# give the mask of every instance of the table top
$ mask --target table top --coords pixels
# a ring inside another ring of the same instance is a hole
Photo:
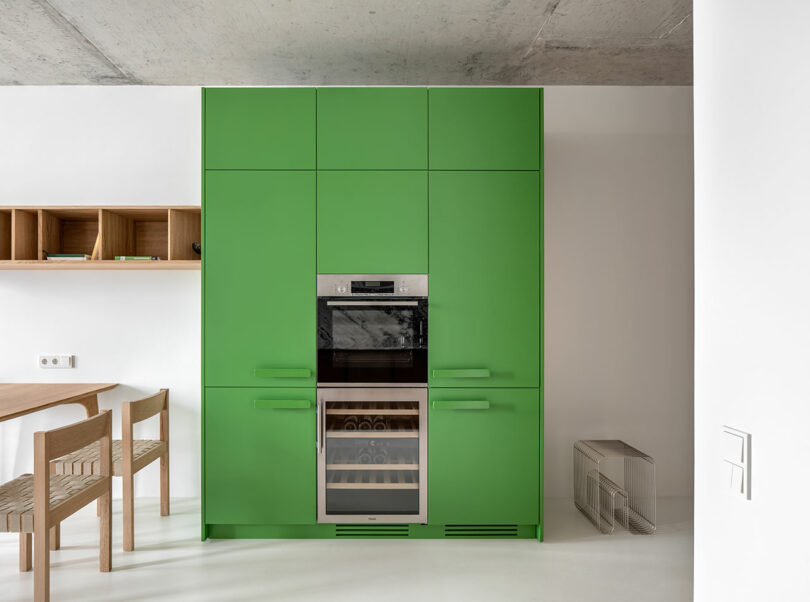
[[[0,383],[0,422],[36,411],[62,404],[73,403],[111,389],[118,385],[115,383]]]

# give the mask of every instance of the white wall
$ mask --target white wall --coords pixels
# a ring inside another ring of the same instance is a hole
[[[116,432],[120,433],[120,401],[138,398],[165,386],[170,389],[171,417],[172,495],[199,496],[200,273],[196,271],[124,272],[0,271],[0,382],[118,382],[124,386],[100,396],[100,407],[114,409]],[[143,204],[200,204],[200,94],[197,88],[141,87],[1,87],[0,96],[0,205]],[[83,418],[81,406],[64,406],[0,424],[0,483],[32,468],[32,433]],[[42,370],[35,364],[38,353],[76,353],[77,367],[71,370]],[[155,464],[135,478],[138,495],[158,495],[157,469]],[[157,435],[157,425],[143,429],[144,436]]]
[[[692,494],[692,341],[693,318],[692,219],[692,87],[551,87],[545,92],[545,251],[546,496],[572,497],[572,446],[575,439],[621,439],[655,457],[659,496],[688,496]]]
[[[658,463],[659,492],[663,495],[691,495],[691,256],[691,87],[552,87],[546,89],[546,494],[550,497],[571,497],[572,441],[581,438],[622,438],[653,455]],[[166,385],[172,390],[173,495],[199,494],[199,272],[56,272],[0,272],[0,314],[14,318],[0,322],[0,381],[63,380],[120,382],[126,386],[102,396],[102,406],[118,409],[121,401]],[[199,203],[199,90],[195,88],[135,87],[34,88],[0,87],[0,204],[185,204]],[[31,432],[82,417],[80,407],[55,409],[1,425],[0,480],[30,468]],[[70,371],[43,371],[34,364],[39,352],[77,353],[78,368]],[[138,480],[140,495],[157,495],[157,482],[148,476]]]
[[[810,487],[805,470],[810,451],[807,427],[810,422],[810,184],[808,177],[810,129],[810,75],[806,28],[810,18],[810,4],[797,0],[777,0],[766,5],[752,0],[717,0],[695,4],[695,601],[810,601],[810,555],[807,551],[810,526],[804,515]],[[752,433],[752,500],[729,497],[719,443],[722,424]]]

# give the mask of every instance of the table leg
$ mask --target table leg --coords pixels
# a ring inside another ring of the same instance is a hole
[[[98,414],[99,412],[97,395],[92,395],[86,398],[73,402],[80,404],[85,407],[87,418]]]

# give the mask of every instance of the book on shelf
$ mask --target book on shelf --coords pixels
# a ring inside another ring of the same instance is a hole
[[[115,260],[126,261],[156,261],[161,259],[157,256],[124,256],[118,255],[120,256],[115,256]]]
[[[57,260],[61,261],[65,260],[76,261],[83,261],[90,260],[91,256],[87,254],[79,253],[47,253],[46,260]]]

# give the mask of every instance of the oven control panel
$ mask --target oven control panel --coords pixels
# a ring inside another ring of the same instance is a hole
[[[317,279],[317,297],[391,296],[428,297],[428,276],[424,274],[409,274],[405,275],[379,274],[373,275],[365,274],[349,275],[327,274],[318,274]]]

